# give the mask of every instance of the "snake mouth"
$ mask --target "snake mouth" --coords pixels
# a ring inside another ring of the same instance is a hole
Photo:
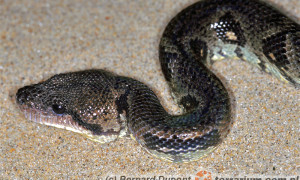
[[[24,105],[19,105],[19,107],[23,113],[26,119],[41,124],[71,131],[78,133],[93,141],[95,141],[101,143],[105,143],[113,141],[120,137],[120,138],[126,135],[127,130],[125,129],[120,132],[114,132],[106,133],[95,135],[95,133],[89,129],[81,125],[80,124],[79,122],[75,121],[71,115],[58,115],[53,112],[54,111],[49,108],[47,112],[47,110],[42,110],[30,107],[27,106],[23,104]]]
[[[27,119],[36,123],[55,127],[63,129],[69,130],[80,133],[83,133],[87,130],[80,126],[78,122],[74,121],[71,115],[58,115],[53,112],[50,111],[52,110],[46,111],[40,110],[35,108],[31,108],[25,105],[19,105],[19,107],[23,113],[26,119]]]

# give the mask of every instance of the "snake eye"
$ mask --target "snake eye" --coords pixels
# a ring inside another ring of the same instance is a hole
[[[65,108],[61,105],[56,104],[52,105],[52,109],[54,112],[55,113],[59,115],[61,115],[65,112]]]

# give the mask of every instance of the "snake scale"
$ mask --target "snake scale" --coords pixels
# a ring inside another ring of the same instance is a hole
[[[165,160],[176,162],[185,162],[197,160],[211,152],[222,142],[229,132],[232,122],[232,114],[230,96],[221,81],[207,67],[217,60],[228,58],[238,58],[248,61],[263,70],[275,76],[282,81],[288,82],[296,87],[300,85],[300,25],[283,14],[279,10],[264,2],[257,0],[203,0],[184,9],[169,22],[162,36],[159,47],[159,57],[162,71],[171,90],[172,95],[183,113],[179,115],[172,115],[168,114],[153,91],[141,82],[127,77],[119,76],[107,71],[94,69],[55,75],[48,80],[18,89],[16,96],[16,102],[24,113],[26,118],[39,123],[74,131],[82,134],[95,141],[106,143],[124,136],[131,136],[148,152]]]

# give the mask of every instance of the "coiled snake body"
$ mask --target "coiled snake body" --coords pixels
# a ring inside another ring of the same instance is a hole
[[[16,95],[16,101],[24,112],[26,117],[36,122],[67,129],[86,135],[90,139],[104,143],[112,141],[123,136],[130,135],[149,152],[163,159],[175,162],[184,162],[196,160],[214,150],[228,134],[232,122],[230,98],[222,83],[206,66],[218,59],[237,57],[245,60],[274,75],[281,80],[299,87],[300,81],[300,25],[283,15],[277,10],[263,2],[255,0],[203,0],[186,8],[170,21],[162,36],[159,48],[159,57],[163,73],[170,87],[175,100],[183,111],[183,115],[171,115],[167,113],[152,90],[137,80],[119,76],[103,70],[88,70],[55,75],[46,81],[21,88]]]

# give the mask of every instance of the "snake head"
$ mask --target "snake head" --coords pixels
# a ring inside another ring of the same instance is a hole
[[[104,71],[96,70],[92,70],[88,71],[84,71],[60,74],[54,76],[45,81],[20,88],[16,94],[16,101],[26,118],[30,120],[38,123],[65,129],[80,133],[95,141],[102,143],[111,141],[122,135],[122,136],[127,134],[122,131],[125,131],[125,121],[123,116],[119,113],[116,105],[115,104],[118,95],[109,84],[108,82],[104,82],[108,73]]]
[[[70,112],[70,103],[68,99],[69,96],[65,94],[66,92],[66,87],[62,87],[64,80],[56,75],[49,79],[45,81],[20,88],[16,94],[16,101],[19,106],[25,113],[25,117],[36,122],[38,121],[46,123],[47,119],[46,118],[50,119],[69,116]]]
[[[21,88],[18,91],[16,95],[16,101],[22,110],[29,110],[39,111],[44,115],[58,116],[62,116],[67,114],[66,107],[67,104],[65,99],[62,95],[57,92],[49,90],[49,88],[42,83],[38,83],[40,84],[35,84]]]

